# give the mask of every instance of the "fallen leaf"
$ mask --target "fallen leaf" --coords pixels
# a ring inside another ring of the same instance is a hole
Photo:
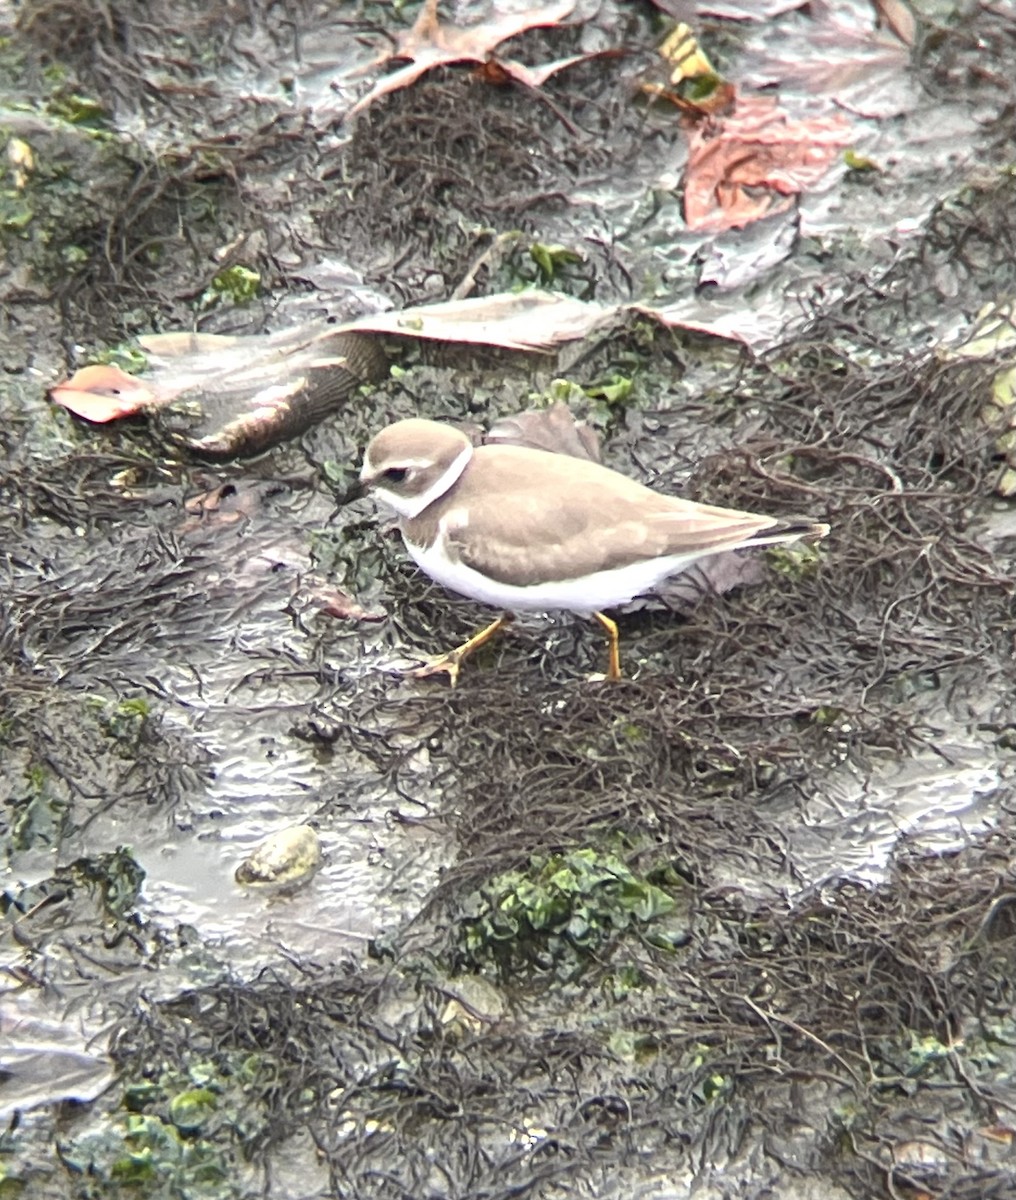
[[[643,93],[664,99],[685,111],[700,115],[718,113],[726,110],[735,99],[735,88],[718,74],[701,48],[693,31],[687,23],[679,22],[659,47],[658,52],[666,69],[666,79],[651,76],[640,84]]]
[[[50,389],[51,399],[90,421],[105,422],[149,408],[165,409],[179,398],[186,415],[201,416],[200,397],[215,394],[237,401],[222,410],[230,429],[308,387],[306,382],[342,369],[364,379],[374,378],[376,341],[368,336],[356,340],[356,351],[348,355],[335,352],[351,343],[338,340],[345,333],[382,334],[551,354],[567,343],[578,341],[635,313],[669,327],[706,333],[755,348],[778,337],[781,323],[775,317],[770,323],[748,308],[726,310],[697,299],[660,309],[638,304],[600,305],[540,289],[418,306],[360,317],[340,325],[302,326],[269,334],[225,336],[184,332],[146,335],[137,339],[148,354],[149,373],[140,379],[112,366],[85,367]],[[203,437],[185,443],[211,454],[214,450]],[[314,418],[322,416],[325,409],[312,408]],[[234,445],[228,453],[244,453]]]
[[[696,297],[659,309],[634,304],[631,309],[668,328],[675,328],[737,342],[754,351],[778,341],[785,327],[785,319],[777,313],[767,314],[761,311],[743,307],[741,302],[736,302],[730,307]]]
[[[210,490],[188,498],[184,502],[184,507],[187,512],[198,514],[218,512],[227,508],[232,509],[238,502],[241,495],[234,483],[222,483]],[[245,509],[242,515],[250,515],[249,511]]]
[[[488,82],[499,84],[515,82],[535,90],[539,89],[556,73],[582,62],[586,62],[596,58],[621,57],[626,52],[620,49],[606,49],[574,55],[534,67],[530,67],[517,61],[490,58],[478,68],[478,73]]]
[[[146,407],[171,400],[178,392],[174,391],[161,397],[150,381],[142,381],[111,364],[97,364],[80,369],[67,379],[52,387],[49,392],[51,399],[76,415],[95,423],[104,423],[139,412]]]
[[[873,159],[868,156],[860,154],[849,148],[844,152],[844,162],[849,170],[857,172],[880,172],[884,169]]]
[[[489,296],[452,301],[361,317],[338,328],[464,343],[492,345],[514,350],[551,352],[563,343],[581,338],[614,319],[617,309],[584,302],[562,294],[533,289],[518,293],[500,293]]]
[[[164,408],[179,400],[188,405],[188,422],[197,423],[207,409],[212,424],[202,437],[236,421],[246,419],[275,406],[290,405],[297,425],[305,412],[311,422],[336,403],[343,388],[353,391],[359,382],[377,379],[387,373],[387,361],[373,339],[350,339],[332,326],[299,326],[268,335],[226,336],[186,332],[145,335],[137,339],[147,355],[148,371],[144,378],[133,377],[112,364],[87,366],[49,390],[52,400],[89,421],[103,423],[151,408]],[[241,452],[239,439],[223,453]],[[215,445],[196,447],[215,453]]]
[[[22,139],[17,137],[11,137],[7,144],[7,157],[16,190],[22,190],[27,184],[29,179],[36,169],[36,163],[34,153],[30,145]]]
[[[17,1118],[17,1113],[43,1106],[90,1102],[107,1090],[114,1075],[113,1064],[77,1021],[51,1019],[38,999],[36,978],[30,975],[23,983],[31,986],[5,987],[3,1020],[4,1052],[2,1117],[5,1124]],[[46,899],[33,906],[23,917],[14,910],[20,922],[66,895],[68,889],[64,886],[50,891]],[[6,971],[15,979],[20,977],[11,954]],[[40,934],[26,932],[17,935],[26,941]]]
[[[884,25],[891,30],[900,41],[908,47],[914,45],[917,34],[917,23],[911,6],[903,0],[873,0],[879,19],[879,24]]]
[[[946,359],[959,357],[982,358],[1002,352],[1011,352],[1016,346],[1016,302],[1007,300],[1000,302],[991,302],[982,307],[971,324],[958,333],[954,341],[938,349],[939,356]]]
[[[757,88],[788,84],[830,97],[842,107],[859,115],[885,119],[911,110],[921,95],[909,70],[911,53],[903,22],[884,21],[889,31],[877,30],[871,20],[853,12],[816,0],[807,7],[808,20],[802,19],[781,33],[775,52],[748,53],[741,83]]]
[[[334,585],[314,577],[305,577],[302,585],[290,602],[290,607],[298,611],[309,609],[337,619],[370,622],[376,622],[384,620],[388,614],[382,609],[366,609],[353,595]]]
[[[367,68],[405,60],[406,65],[383,77],[349,110],[347,117],[361,112],[381,96],[409,86],[428,71],[437,67],[461,63],[484,64],[501,43],[529,29],[556,25],[574,9],[576,0],[563,0],[508,14],[464,29],[440,22],[437,16],[438,0],[425,0],[416,21],[410,29],[396,37],[394,49],[376,58]],[[502,67],[516,66],[524,72],[522,65],[501,62]],[[571,61],[582,61],[580,56]]]
[[[766,21],[792,10],[805,7],[810,0],[699,0],[695,7],[699,15],[731,20],[754,21]]]
[[[675,612],[687,615],[706,597],[722,595],[737,588],[757,586],[766,580],[768,572],[765,560],[759,554],[728,552],[712,555],[688,569],[656,586],[652,594]]]
[[[743,287],[764,276],[778,264],[790,257],[799,238],[800,224],[796,213],[791,212],[771,217],[754,223],[741,231],[737,238],[711,238],[700,248],[697,282],[700,288],[708,284],[710,289],[729,290]]]
[[[723,118],[702,122],[691,133],[684,194],[685,220],[690,229],[715,232],[742,227],[758,219],[789,210],[799,192],[816,183],[840,156],[841,150],[853,140],[850,123],[839,114],[797,121],[768,96],[738,96],[734,111]]]
[[[1000,1123],[983,1127],[976,1131],[982,1136],[988,1139],[1008,1146],[1012,1144],[1014,1139],[1014,1130],[1010,1127]]]

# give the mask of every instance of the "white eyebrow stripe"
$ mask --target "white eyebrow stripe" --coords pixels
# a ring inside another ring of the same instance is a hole
[[[388,504],[405,519],[412,519],[419,515],[432,503],[446,493],[455,483],[461,475],[473,453],[473,445],[467,444],[453,461],[431,486],[418,496],[397,495],[387,489],[381,484],[375,484],[373,490],[378,497]],[[432,460],[427,460],[422,465],[433,466]]]
[[[422,469],[433,465],[433,460],[425,458],[405,458],[389,463],[385,470],[396,469]],[[372,461],[369,465],[372,471],[377,472],[378,469]]]

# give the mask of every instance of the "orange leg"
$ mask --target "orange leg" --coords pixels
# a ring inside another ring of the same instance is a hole
[[[505,614],[477,633],[464,643],[449,652],[430,661],[423,666],[405,673],[415,678],[422,678],[441,673],[448,674],[452,688],[456,686],[461,663],[470,654],[488,641],[503,627],[511,622],[512,618],[510,614]]]
[[[618,627],[614,621],[601,612],[594,612],[593,616],[603,627],[607,632],[609,640],[609,651],[608,668],[605,679],[612,681],[620,680],[622,676],[620,668]]]

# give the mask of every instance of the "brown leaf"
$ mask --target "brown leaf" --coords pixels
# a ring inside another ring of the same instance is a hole
[[[662,582],[653,589],[653,594],[676,612],[688,615],[705,597],[722,595],[737,588],[757,586],[767,579],[766,562],[758,554],[730,552],[722,552],[708,557],[682,573]]]
[[[490,296],[451,301],[362,317],[336,328],[475,344],[493,345],[514,350],[551,352],[563,343],[581,338],[612,320],[617,310],[577,300],[558,293],[531,290],[518,293],[499,293]]]
[[[853,138],[849,122],[839,114],[795,121],[768,96],[738,96],[734,111],[723,119],[703,122],[692,131],[685,183],[685,220],[690,229],[715,232],[740,227],[761,218],[788,210],[799,192],[819,181]]]
[[[695,8],[699,16],[709,16],[723,19],[747,21],[767,21],[786,12],[805,7],[809,0],[699,0]]]
[[[993,1141],[1007,1146],[1012,1145],[1014,1138],[1014,1130],[1010,1127],[1000,1123],[983,1127],[977,1130],[981,1136]]]
[[[304,585],[291,603],[294,607],[315,609],[325,615],[336,619],[369,622],[383,621],[387,615],[382,609],[367,609],[362,606],[355,596],[334,585],[314,578],[304,580]]]
[[[79,369],[75,374],[50,388],[49,393],[51,399],[74,414],[94,423],[104,423],[139,412],[146,407],[168,402],[174,396],[163,396],[148,382],[139,380],[113,365],[97,364]]]
[[[275,484],[260,483],[236,484],[232,482],[218,483],[207,491],[188,497],[184,502],[184,508],[188,515],[177,528],[177,534],[186,535],[200,531],[205,533],[246,523],[264,508],[265,502]]]
[[[406,60],[407,65],[383,77],[349,110],[348,117],[365,109],[381,96],[406,87],[428,71],[440,66],[462,63],[484,64],[499,44],[522,32],[534,28],[556,25],[574,9],[576,0],[562,0],[513,13],[506,13],[492,20],[463,29],[441,23],[437,16],[438,0],[426,0],[412,28],[397,37],[394,50],[375,59],[371,66]]]
[[[729,307],[697,296],[660,309],[636,305],[630,306],[631,310],[655,320],[667,328],[675,328],[737,342],[754,351],[775,342],[784,331],[785,321],[782,315],[745,307],[742,301],[736,301]]]
[[[912,110],[920,94],[909,73],[910,53],[905,19],[883,16],[884,29],[873,28],[870,18],[816,1],[808,7],[809,20],[800,22],[778,40],[775,51],[748,54],[743,81],[756,88],[789,83],[812,94],[821,93],[833,98],[841,107],[865,116],[884,118]]]
[[[873,0],[879,19],[879,23],[891,30],[902,43],[909,47],[914,45],[917,34],[917,22],[911,7],[903,0]]]
[[[303,372],[345,367],[347,357],[334,348],[336,329],[328,326],[301,326],[270,334],[231,336],[184,332],[143,335],[137,339],[148,358],[148,372],[142,380],[108,364],[86,366],[49,390],[52,400],[87,420],[103,423],[151,408],[159,408],[192,391],[256,394],[267,387],[274,387],[299,377]]]
[[[184,502],[184,507],[186,511],[197,514],[212,513],[231,507],[229,501],[235,501],[241,494],[233,483],[222,483],[207,491],[188,498]]]
[[[619,49],[607,49],[574,55],[534,67],[530,67],[515,60],[490,59],[480,68],[480,72],[487,81],[496,83],[515,82],[535,90],[541,88],[554,74],[579,63],[602,57],[621,57],[625,52]]]

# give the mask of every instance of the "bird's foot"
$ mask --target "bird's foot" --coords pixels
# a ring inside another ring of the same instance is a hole
[[[432,658],[419,667],[408,669],[402,673],[411,678],[426,678],[439,674],[447,674],[452,688],[456,687],[462,660],[466,656],[461,653],[463,647],[459,647],[446,654]]]
[[[608,634],[609,642],[608,671],[604,674],[597,673],[590,677],[590,682],[611,681],[618,681],[623,678],[620,668],[619,643],[618,627],[614,621],[601,612],[594,612],[593,616],[603,627]]]
[[[442,673],[448,675],[451,687],[456,687],[461,663],[469,655],[492,638],[499,630],[511,621],[510,615],[505,615],[496,620],[461,645],[441,656],[428,660],[423,666],[408,670],[406,674],[414,678],[423,678]]]

